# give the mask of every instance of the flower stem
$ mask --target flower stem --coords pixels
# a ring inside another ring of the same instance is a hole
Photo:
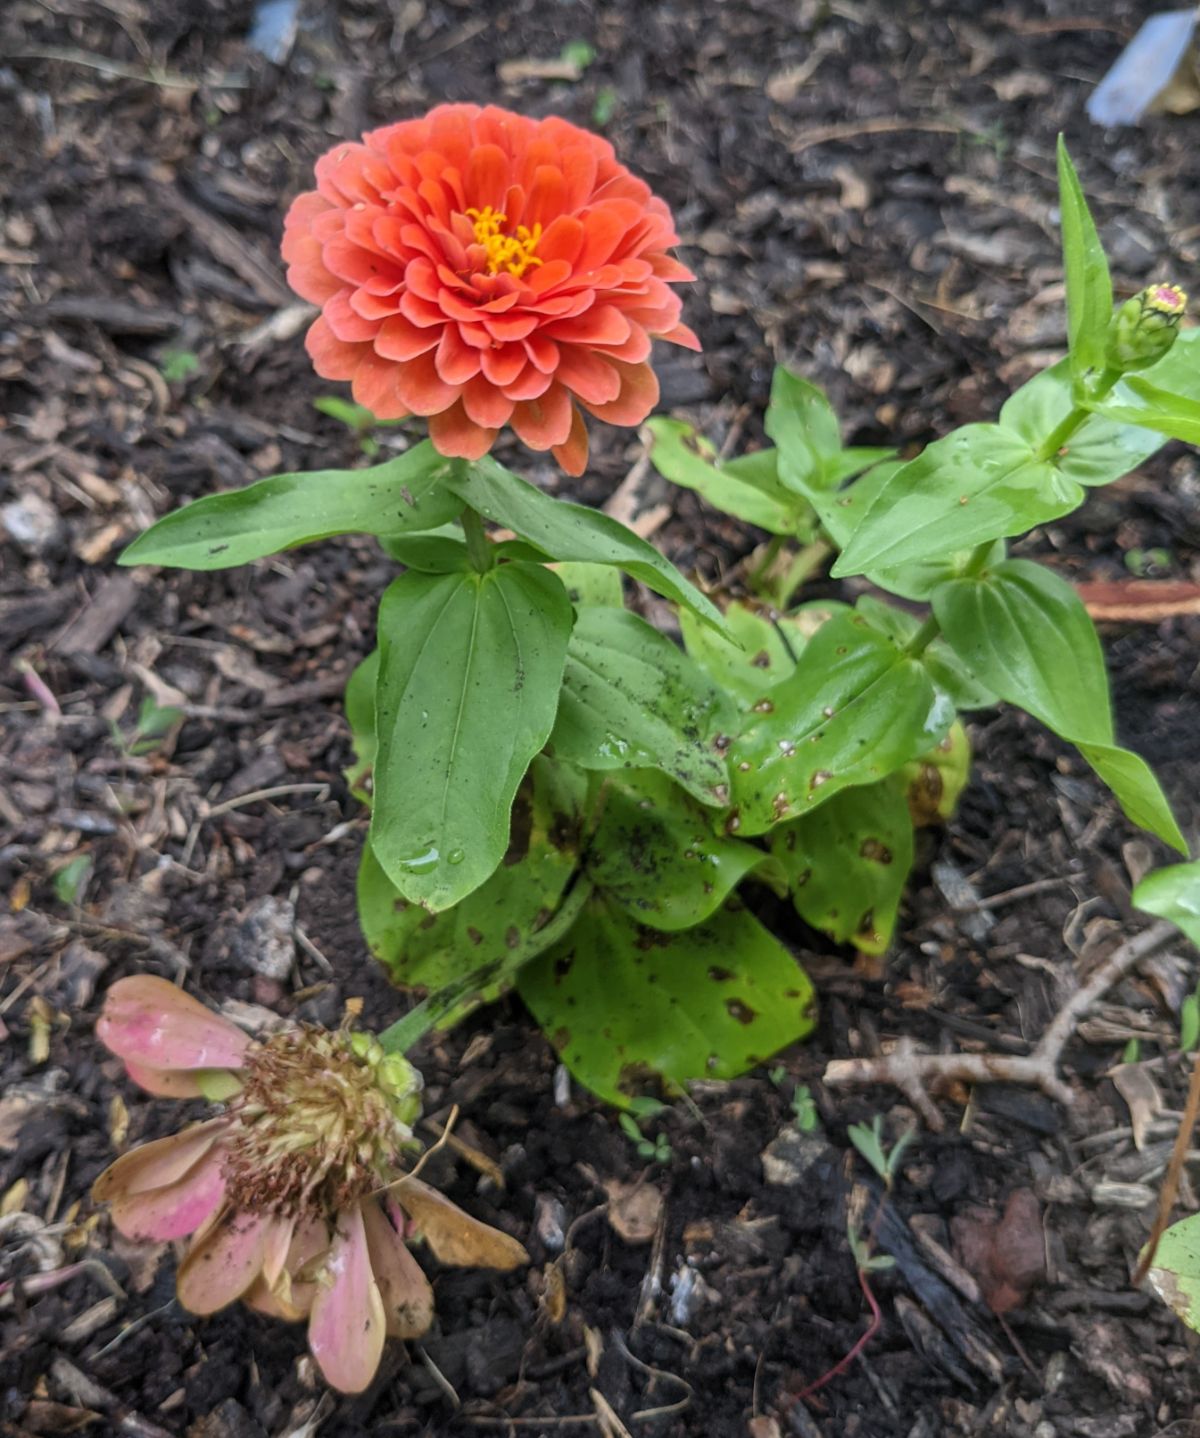
[[[463,527],[470,563],[479,574],[487,573],[495,564],[495,556],[491,545],[486,536],[481,516],[474,510],[467,506],[463,511],[459,519]]]
[[[1088,405],[1076,404],[1056,427],[1037,450],[1037,457],[1042,460],[1052,460],[1058,456],[1068,440],[1086,420],[1092,412],[1089,406],[1106,397],[1122,377],[1120,369],[1106,368],[1100,375],[1087,395]]]

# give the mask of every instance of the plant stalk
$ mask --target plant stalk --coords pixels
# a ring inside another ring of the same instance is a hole
[[[467,506],[459,517],[463,528],[470,562],[474,570],[481,574],[487,573],[496,564],[493,548],[487,538],[482,519],[476,511]]]

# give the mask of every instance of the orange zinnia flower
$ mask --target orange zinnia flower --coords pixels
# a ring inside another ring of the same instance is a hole
[[[616,160],[610,143],[557,117],[536,121],[498,108],[456,104],[368,133],[361,144],[341,144],[317,161],[317,190],[297,196],[287,215],[283,248],[291,287],[322,309],[308,333],[307,348],[319,375],[352,382],[353,398],[380,418],[427,415],[433,444],[444,455],[476,460],[487,452],[505,423],[533,450],[551,450],[565,470],[579,475],[587,464],[587,435],[579,407],[612,424],[637,425],[651,412],[659,394],[649,359],[652,337],[699,349],[695,334],[680,322],[681,301],[669,284],[695,277],[666,251],[678,241],[668,207]]]

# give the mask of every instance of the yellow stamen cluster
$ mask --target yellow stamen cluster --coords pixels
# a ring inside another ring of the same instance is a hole
[[[473,207],[466,209],[466,214],[473,222],[476,242],[486,250],[488,271],[495,276],[503,270],[516,278],[521,278],[527,268],[545,263],[534,252],[542,236],[543,226],[536,222],[532,228],[520,224],[512,234],[505,233],[502,228],[507,222],[507,216],[489,205],[482,210]]]
[[[240,1095],[229,1105],[236,1119],[226,1143],[226,1178],[231,1199],[242,1206],[294,1214],[304,1210],[331,1213],[372,1191],[395,1172],[403,1148],[414,1146],[411,1125],[419,1110],[420,1077],[402,1057],[386,1056],[370,1036],[298,1027],[275,1034],[249,1055]]]
[[[1179,286],[1163,283],[1152,286],[1145,293],[1145,307],[1154,312],[1174,317],[1180,316],[1186,311],[1187,295]]]

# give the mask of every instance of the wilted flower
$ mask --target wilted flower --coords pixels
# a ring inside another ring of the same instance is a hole
[[[531,449],[552,451],[564,469],[576,475],[584,470],[589,442],[579,408],[620,426],[639,424],[658,402],[658,383],[648,362],[653,337],[699,349],[695,334],[680,322],[681,300],[668,285],[695,277],[666,251],[678,242],[668,207],[617,161],[610,143],[557,117],[535,120],[494,107],[453,104],[367,134],[361,144],[341,144],[316,162],[317,191],[301,194],[288,210],[283,247],[291,287],[323,310],[308,332],[307,347],[320,376],[351,381],[354,398],[381,419],[428,415],[434,447],[449,456],[479,459],[507,423]]]
[[[1110,368],[1125,372],[1148,368],[1164,356],[1173,344],[1187,304],[1187,297],[1183,290],[1174,284],[1160,283],[1149,286],[1117,308],[1110,325],[1106,360]]]
[[[420,1235],[442,1262],[511,1269],[528,1259],[516,1240],[468,1216],[431,1187],[400,1172],[403,1154],[416,1148],[411,1126],[419,1110],[420,1076],[400,1055],[386,1055],[370,1035],[296,1027],[256,1042],[163,979],[139,976],[118,981],[109,991],[96,1032],[144,1088],[174,1097],[219,1096],[228,1104],[221,1115],[125,1153],[95,1181],[94,1198],[111,1203],[113,1224],[130,1239],[160,1241],[193,1236],[176,1278],[179,1301],[195,1314],[210,1314],[238,1298],[261,1312],[292,1320],[307,1318],[310,1349],[330,1385],[351,1393],[365,1388],[378,1368],[385,1337],[418,1338],[432,1322],[434,1296],[405,1239]]]

